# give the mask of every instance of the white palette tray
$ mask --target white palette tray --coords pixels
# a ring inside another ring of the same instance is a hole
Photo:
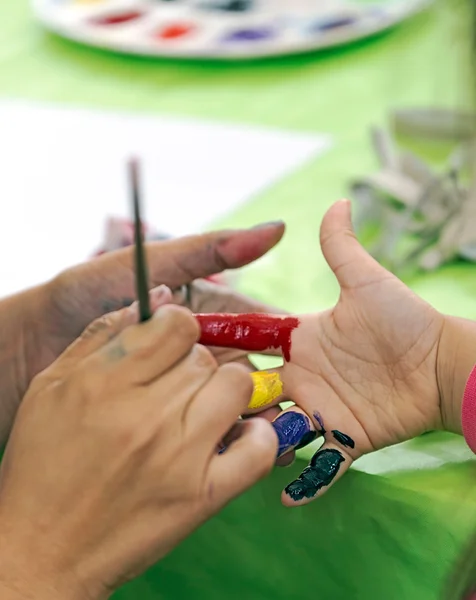
[[[34,13],[48,28],[63,36],[86,44],[124,53],[159,56],[226,59],[239,59],[298,53],[337,46],[370,36],[387,29],[427,7],[433,0],[163,0],[33,0]]]

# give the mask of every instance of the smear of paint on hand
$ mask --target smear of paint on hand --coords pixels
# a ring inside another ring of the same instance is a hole
[[[93,18],[90,21],[93,25],[106,26],[118,25],[139,19],[141,17],[146,13],[136,10],[132,10],[130,11],[126,11],[119,13],[114,13]]]
[[[346,447],[354,448],[355,447],[355,443],[353,439],[349,436],[337,430],[332,430],[332,433],[335,439],[342,445]]]
[[[311,431],[311,424],[308,418],[301,413],[290,410],[279,416],[272,424],[277,434],[279,443],[277,457],[279,457],[298,446]]]
[[[259,371],[251,374],[253,382],[254,388],[252,397],[248,406],[249,409],[257,409],[269,404],[281,395],[283,391],[283,385],[280,377],[278,373],[268,373]]]
[[[341,464],[345,460],[341,453],[335,449],[324,449],[316,452],[312,458],[309,465],[295,481],[288,485],[285,489],[286,494],[293,500],[297,502],[306,498],[312,498],[324,487],[330,485],[336,476],[340,468]]]
[[[318,423],[320,427],[321,428],[317,431],[321,434],[319,435],[325,436],[326,432],[323,419],[320,413],[316,411],[313,414],[314,417]]]

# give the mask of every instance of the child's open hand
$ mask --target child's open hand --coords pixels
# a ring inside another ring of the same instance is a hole
[[[414,437],[428,430],[441,428],[446,417],[441,407],[436,371],[439,342],[445,319],[442,315],[416,296],[399,280],[377,263],[359,244],[352,230],[349,202],[343,201],[334,205],[324,218],[321,229],[321,245],[325,258],[340,283],[341,293],[337,305],[329,311],[299,317],[299,324],[292,334],[291,358],[280,370],[286,396],[297,404],[278,416],[274,423],[280,439],[280,455],[284,454],[308,442],[316,432],[324,437],[324,442],[300,477],[289,485],[283,493],[283,503],[289,506],[307,503],[323,492],[347,470],[354,460],[367,453]]]

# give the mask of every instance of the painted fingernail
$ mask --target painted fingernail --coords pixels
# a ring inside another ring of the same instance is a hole
[[[293,411],[288,411],[279,416],[272,424],[277,434],[279,443],[278,447],[277,458],[301,444],[304,438],[311,433],[311,424],[309,419],[303,414]]]
[[[353,448],[355,448],[355,443],[353,439],[349,436],[348,435],[337,430],[332,430],[333,437],[343,446]]]
[[[315,431],[309,431],[308,433],[304,435],[301,441],[295,448],[296,451],[305,447],[314,441],[317,437],[317,432]]]
[[[280,377],[278,373],[269,373],[258,371],[251,374],[253,382],[253,393],[248,406],[249,409],[255,409],[260,408],[269,404],[279,397],[283,391],[283,385]]]
[[[335,449],[324,449],[316,452],[312,458],[308,467],[306,467],[299,477],[285,488],[285,492],[293,501],[297,502],[306,498],[313,498],[322,488],[330,485],[336,476],[340,468],[341,464],[345,460],[341,453]]]
[[[280,226],[284,224],[285,223],[281,220],[277,220],[275,221],[271,221],[258,224],[251,228],[252,229],[262,229],[271,227]]]

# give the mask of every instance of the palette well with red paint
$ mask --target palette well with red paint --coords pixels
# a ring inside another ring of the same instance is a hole
[[[63,36],[91,45],[120,52],[145,55],[229,59],[235,59],[298,53],[340,45],[366,37],[387,29],[427,7],[434,0],[32,0],[35,13],[45,26]]]

